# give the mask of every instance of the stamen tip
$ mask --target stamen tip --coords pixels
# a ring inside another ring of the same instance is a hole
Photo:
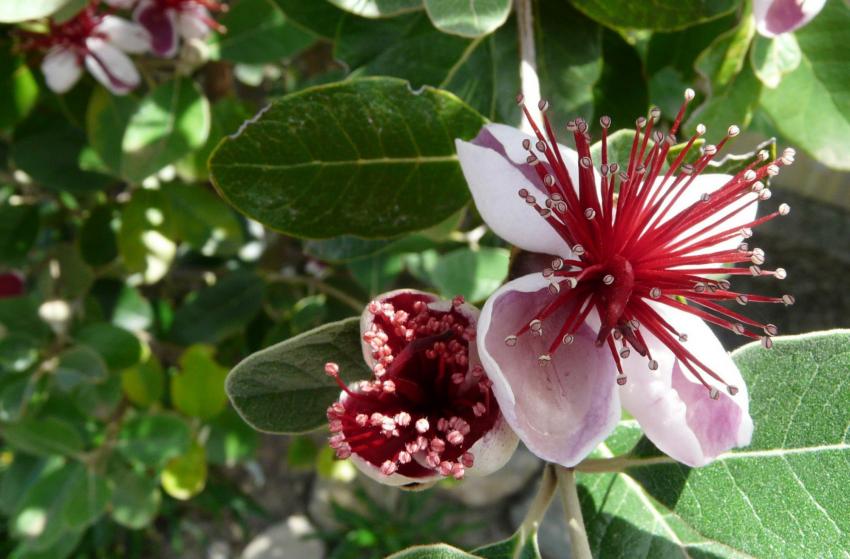
[[[691,88],[687,88],[684,92],[684,98],[686,102],[689,102],[695,98],[695,91]]]

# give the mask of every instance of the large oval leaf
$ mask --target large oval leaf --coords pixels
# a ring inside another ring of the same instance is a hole
[[[361,16],[373,18],[394,16],[403,13],[422,9],[422,0],[327,0],[338,7]]]
[[[662,30],[666,31],[680,29],[705,21],[719,17],[734,10],[739,5],[739,0],[716,0],[708,2],[704,0],[656,0],[652,2],[645,2],[630,0],[572,0],[572,4],[592,18],[610,27]]]
[[[54,13],[69,3],[69,0],[4,0],[0,5],[0,22],[5,23],[13,23],[45,17]]]
[[[469,37],[476,37],[493,32],[506,21],[510,13],[512,4],[512,0],[470,0],[463,2],[456,0],[425,0],[425,7],[429,16],[435,27],[444,32]]]
[[[454,139],[474,137],[485,119],[450,93],[426,87],[418,93],[411,90],[406,82],[397,79],[377,78],[351,81],[313,88],[287,96],[276,102],[219,145],[210,161],[211,178],[222,196],[240,211],[272,228],[296,236],[322,238],[345,234],[373,237],[390,236],[435,225],[463,206],[470,197],[455,154]]]
[[[324,372],[324,364],[329,361],[336,362],[340,367],[340,374],[347,382],[371,377],[371,373],[364,363],[359,336],[359,317],[325,325],[265,349],[250,356],[237,365],[228,375],[225,388],[236,409],[247,422],[258,430],[277,433],[294,433],[312,430],[324,424],[326,408],[339,397],[340,389]]]

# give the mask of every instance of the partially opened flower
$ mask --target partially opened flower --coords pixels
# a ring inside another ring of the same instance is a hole
[[[134,12],[134,19],[151,34],[151,51],[158,56],[166,58],[174,56],[178,50],[180,37],[187,40],[204,38],[213,30],[223,32],[225,28],[212,18],[210,11],[226,11],[228,7],[213,0],[141,0]]]
[[[373,378],[347,386],[339,379],[339,366],[329,362],[324,371],[336,379],[342,389],[339,401],[330,406],[327,413],[331,432],[330,443],[339,458],[350,458],[361,471],[379,482],[391,485],[419,484],[450,476],[459,479],[466,475],[486,475],[500,468],[512,455],[518,441],[500,413],[489,382],[479,362],[475,345],[478,310],[459,299],[444,302],[431,294],[410,290],[402,290],[384,294],[370,304],[361,319],[364,358],[373,371]]]
[[[140,81],[140,76],[133,62],[125,53],[142,53],[148,49],[149,43],[147,33],[137,25],[116,16],[97,14],[96,4],[91,4],[72,19],[63,23],[50,22],[47,34],[25,33],[24,48],[46,51],[41,67],[48,85],[55,93],[66,93],[80,78],[84,67],[100,82],[114,93],[120,95],[125,94],[137,87]]]
[[[621,415],[621,403],[640,423],[649,438],[664,452],[687,465],[703,465],[728,448],[749,444],[752,430],[746,387],[737,368],[705,322],[709,322],[770,346],[777,327],[748,318],[726,304],[793,303],[792,296],[772,297],[735,292],[725,276],[742,274],[783,279],[785,271],[764,269],[765,253],[743,241],[752,235],[752,228],[790,211],[786,204],[764,217],[756,218],[757,201],[771,198],[763,181],[793,161],[793,149],[771,162],[766,152],[734,176],[707,173],[708,165],[739,130],[733,125],[719,145],[706,145],[691,163],[685,163],[705,129],[701,125],[670,164],[667,158],[693,91],[689,90],[668,134],[657,130],[658,110],[637,121],[629,158],[621,167],[609,158],[607,141],[610,119],[603,116],[600,161],[592,160],[587,123],[579,118],[566,124],[578,151],[559,145],[542,102],[543,124],[533,124],[534,137],[498,123],[485,126],[472,142],[457,141],[459,158],[480,214],[495,232],[521,249],[551,255],[548,267],[505,284],[486,303],[479,322],[478,350],[505,417],[529,448],[543,458],[568,466],[577,464],[613,430]]]
[[[765,37],[772,37],[795,30],[805,25],[815,17],[822,9],[826,3],[826,0],[753,0],[753,14],[755,18],[757,31]]]

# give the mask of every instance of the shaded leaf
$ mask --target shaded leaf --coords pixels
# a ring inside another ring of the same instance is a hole
[[[718,0],[710,2],[699,0],[658,0],[651,2],[638,2],[627,0],[572,0],[573,4],[590,17],[609,27],[618,28],[633,28],[669,31],[687,27],[719,17],[734,10],[738,4],[737,0]]]

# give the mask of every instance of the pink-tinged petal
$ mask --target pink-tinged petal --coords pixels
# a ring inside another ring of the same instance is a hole
[[[211,19],[210,13],[203,7],[199,5],[193,5],[181,11],[178,18],[178,27],[180,35],[186,40],[197,39],[203,39],[209,34],[210,28],[206,22]]]
[[[97,31],[106,35],[107,40],[112,44],[125,52],[137,54],[145,52],[150,49],[150,37],[147,31],[142,27],[138,25],[119,17],[108,15],[103,17],[102,21],[97,27]]]
[[[47,85],[53,91],[60,94],[67,92],[79,79],[82,73],[81,61],[77,55],[72,50],[59,47],[55,47],[48,52],[41,65],[42,72],[44,73]]]
[[[466,469],[466,474],[471,477],[483,477],[491,474],[502,468],[512,457],[520,441],[504,417],[500,417],[494,427],[481,438],[473,444],[469,451],[474,457],[474,463],[472,467]]]
[[[154,0],[143,0],[134,11],[134,19],[149,32],[151,43],[151,52],[160,57],[169,58],[175,55],[178,50],[178,31],[175,11],[171,9],[163,9]]]
[[[539,178],[530,165],[526,165],[522,141],[531,137],[514,128],[498,124],[489,124],[484,127],[476,138],[470,142],[456,140],[456,147],[461,166],[478,210],[486,223],[500,237],[525,250],[567,257],[571,256],[567,244],[546,221],[538,216],[533,208],[518,196],[518,191],[524,187],[535,196],[542,205],[546,197]],[[571,172],[576,168],[575,153],[568,148],[562,147],[562,154]]]
[[[739,446],[746,446],[751,440],[753,424],[748,411],[748,392],[740,372],[709,327],[699,318],[683,311],[667,308],[660,304],[650,303],[677,330],[687,334],[689,340],[682,345],[704,364],[738,389],[737,394],[733,396],[727,392],[726,386],[707,375],[703,375],[710,385],[718,389],[718,400],[711,399],[709,392],[649,331],[642,330],[650,351],[659,364],[657,371],[649,371],[645,358],[635,355],[623,360],[623,366],[629,380],[619,393],[624,407],[637,419],[648,438],[661,450],[678,461],[694,467],[706,465],[722,453]]]
[[[756,27],[758,32],[765,37],[771,37],[793,31],[805,25],[815,17],[822,9],[826,3],[826,0],[753,0],[753,14],[756,20]]]
[[[140,76],[132,60],[122,51],[102,39],[91,37],[86,40],[86,45],[89,51],[85,58],[85,64],[89,72],[101,83],[116,95],[123,95],[136,88],[140,81]]]
[[[545,366],[539,366],[538,357],[547,353],[570,309],[564,304],[542,323],[543,336],[523,335],[513,347],[506,346],[505,339],[535,318],[539,309],[552,300],[547,281],[539,274],[531,274],[505,284],[484,305],[478,324],[478,349],[482,363],[493,384],[493,391],[507,421],[530,450],[543,459],[567,466],[575,465],[594,449],[615,427],[621,415],[615,366],[609,352],[594,345],[596,334],[587,323],[581,326],[572,344],[560,346]]]

